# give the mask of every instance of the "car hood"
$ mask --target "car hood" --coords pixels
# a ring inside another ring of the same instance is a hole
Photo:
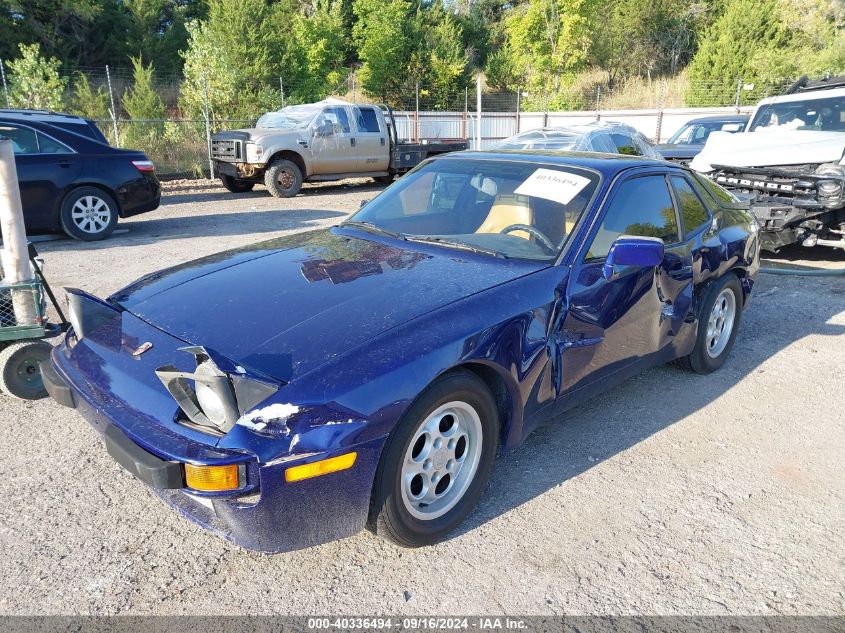
[[[735,167],[758,167],[836,162],[843,164],[843,152],[845,152],[845,133],[801,130],[771,130],[746,133],[712,132],[702,150],[693,160],[690,166],[697,171],[706,173],[713,170],[713,165],[725,165]]]
[[[244,366],[288,383],[344,352],[389,329],[455,301],[546,266],[541,263],[500,259],[427,245],[405,245],[398,240],[377,238],[351,229],[333,229],[289,236],[212,256],[146,276],[109,298],[144,321],[190,344],[205,346]]]

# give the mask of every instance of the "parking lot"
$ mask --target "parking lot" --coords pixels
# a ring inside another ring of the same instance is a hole
[[[24,402],[3,398],[0,418],[4,438],[0,449],[0,612],[4,614],[356,614],[389,613],[630,614],[833,614],[845,611],[845,278],[761,275],[730,360],[720,372],[700,377],[668,366],[651,370],[539,429],[517,450],[501,457],[478,509],[446,543],[419,550],[400,550],[368,533],[307,550],[272,556],[245,551],[214,536],[175,514],[107,455],[98,436],[79,415],[50,401]],[[273,199],[262,187],[249,194],[229,194],[215,185],[197,181],[167,184],[161,209],[118,225],[129,230],[97,244],[60,240],[38,244],[52,286],[72,286],[104,296],[148,272],[219,251],[288,233],[334,225],[381,189],[364,181],[305,187],[304,194],[289,200]],[[845,256],[824,252],[836,261],[826,266],[845,266]]]

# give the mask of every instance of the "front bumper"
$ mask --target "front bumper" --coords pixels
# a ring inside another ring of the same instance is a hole
[[[127,470],[150,487],[185,517],[245,548],[268,552],[290,551],[349,536],[361,530],[366,523],[373,479],[383,443],[383,438],[326,451],[287,456],[259,463],[254,453],[200,443],[184,437],[177,437],[166,428],[150,428],[151,421],[138,414],[135,405],[116,399],[113,393],[103,396],[92,385],[91,376],[84,375],[68,358],[66,346],[54,348],[50,363],[44,366],[43,372],[46,389],[58,403],[74,408],[103,436],[108,453]],[[245,464],[246,487],[229,493],[202,493],[185,487],[182,464],[220,465],[235,462]],[[352,451],[357,452],[357,460],[351,469],[295,482],[286,482],[285,472],[289,467],[323,459]]]

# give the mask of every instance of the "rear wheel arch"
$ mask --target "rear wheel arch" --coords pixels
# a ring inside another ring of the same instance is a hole
[[[88,187],[96,188],[112,197],[116,204],[119,217],[123,217],[123,210],[119,199],[116,192],[106,184],[99,182],[82,181],[80,182],[75,182],[67,188],[67,191],[61,199],[59,207],[61,210],[61,206],[67,198],[79,188]]]

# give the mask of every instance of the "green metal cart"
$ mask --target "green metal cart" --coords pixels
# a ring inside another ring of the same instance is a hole
[[[0,392],[22,399],[33,400],[47,396],[40,373],[39,362],[48,358],[53,346],[45,340],[59,335],[68,329],[68,323],[36,260],[37,253],[33,245],[29,244],[29,257],[35,276],[35,280],[21,283],[4,283],[0,278]],[[50,300],[61,320],[58,324],[50,323],[47,318],[45,297]],[[17,315],[25,313],[27,318],[23,323]]]

